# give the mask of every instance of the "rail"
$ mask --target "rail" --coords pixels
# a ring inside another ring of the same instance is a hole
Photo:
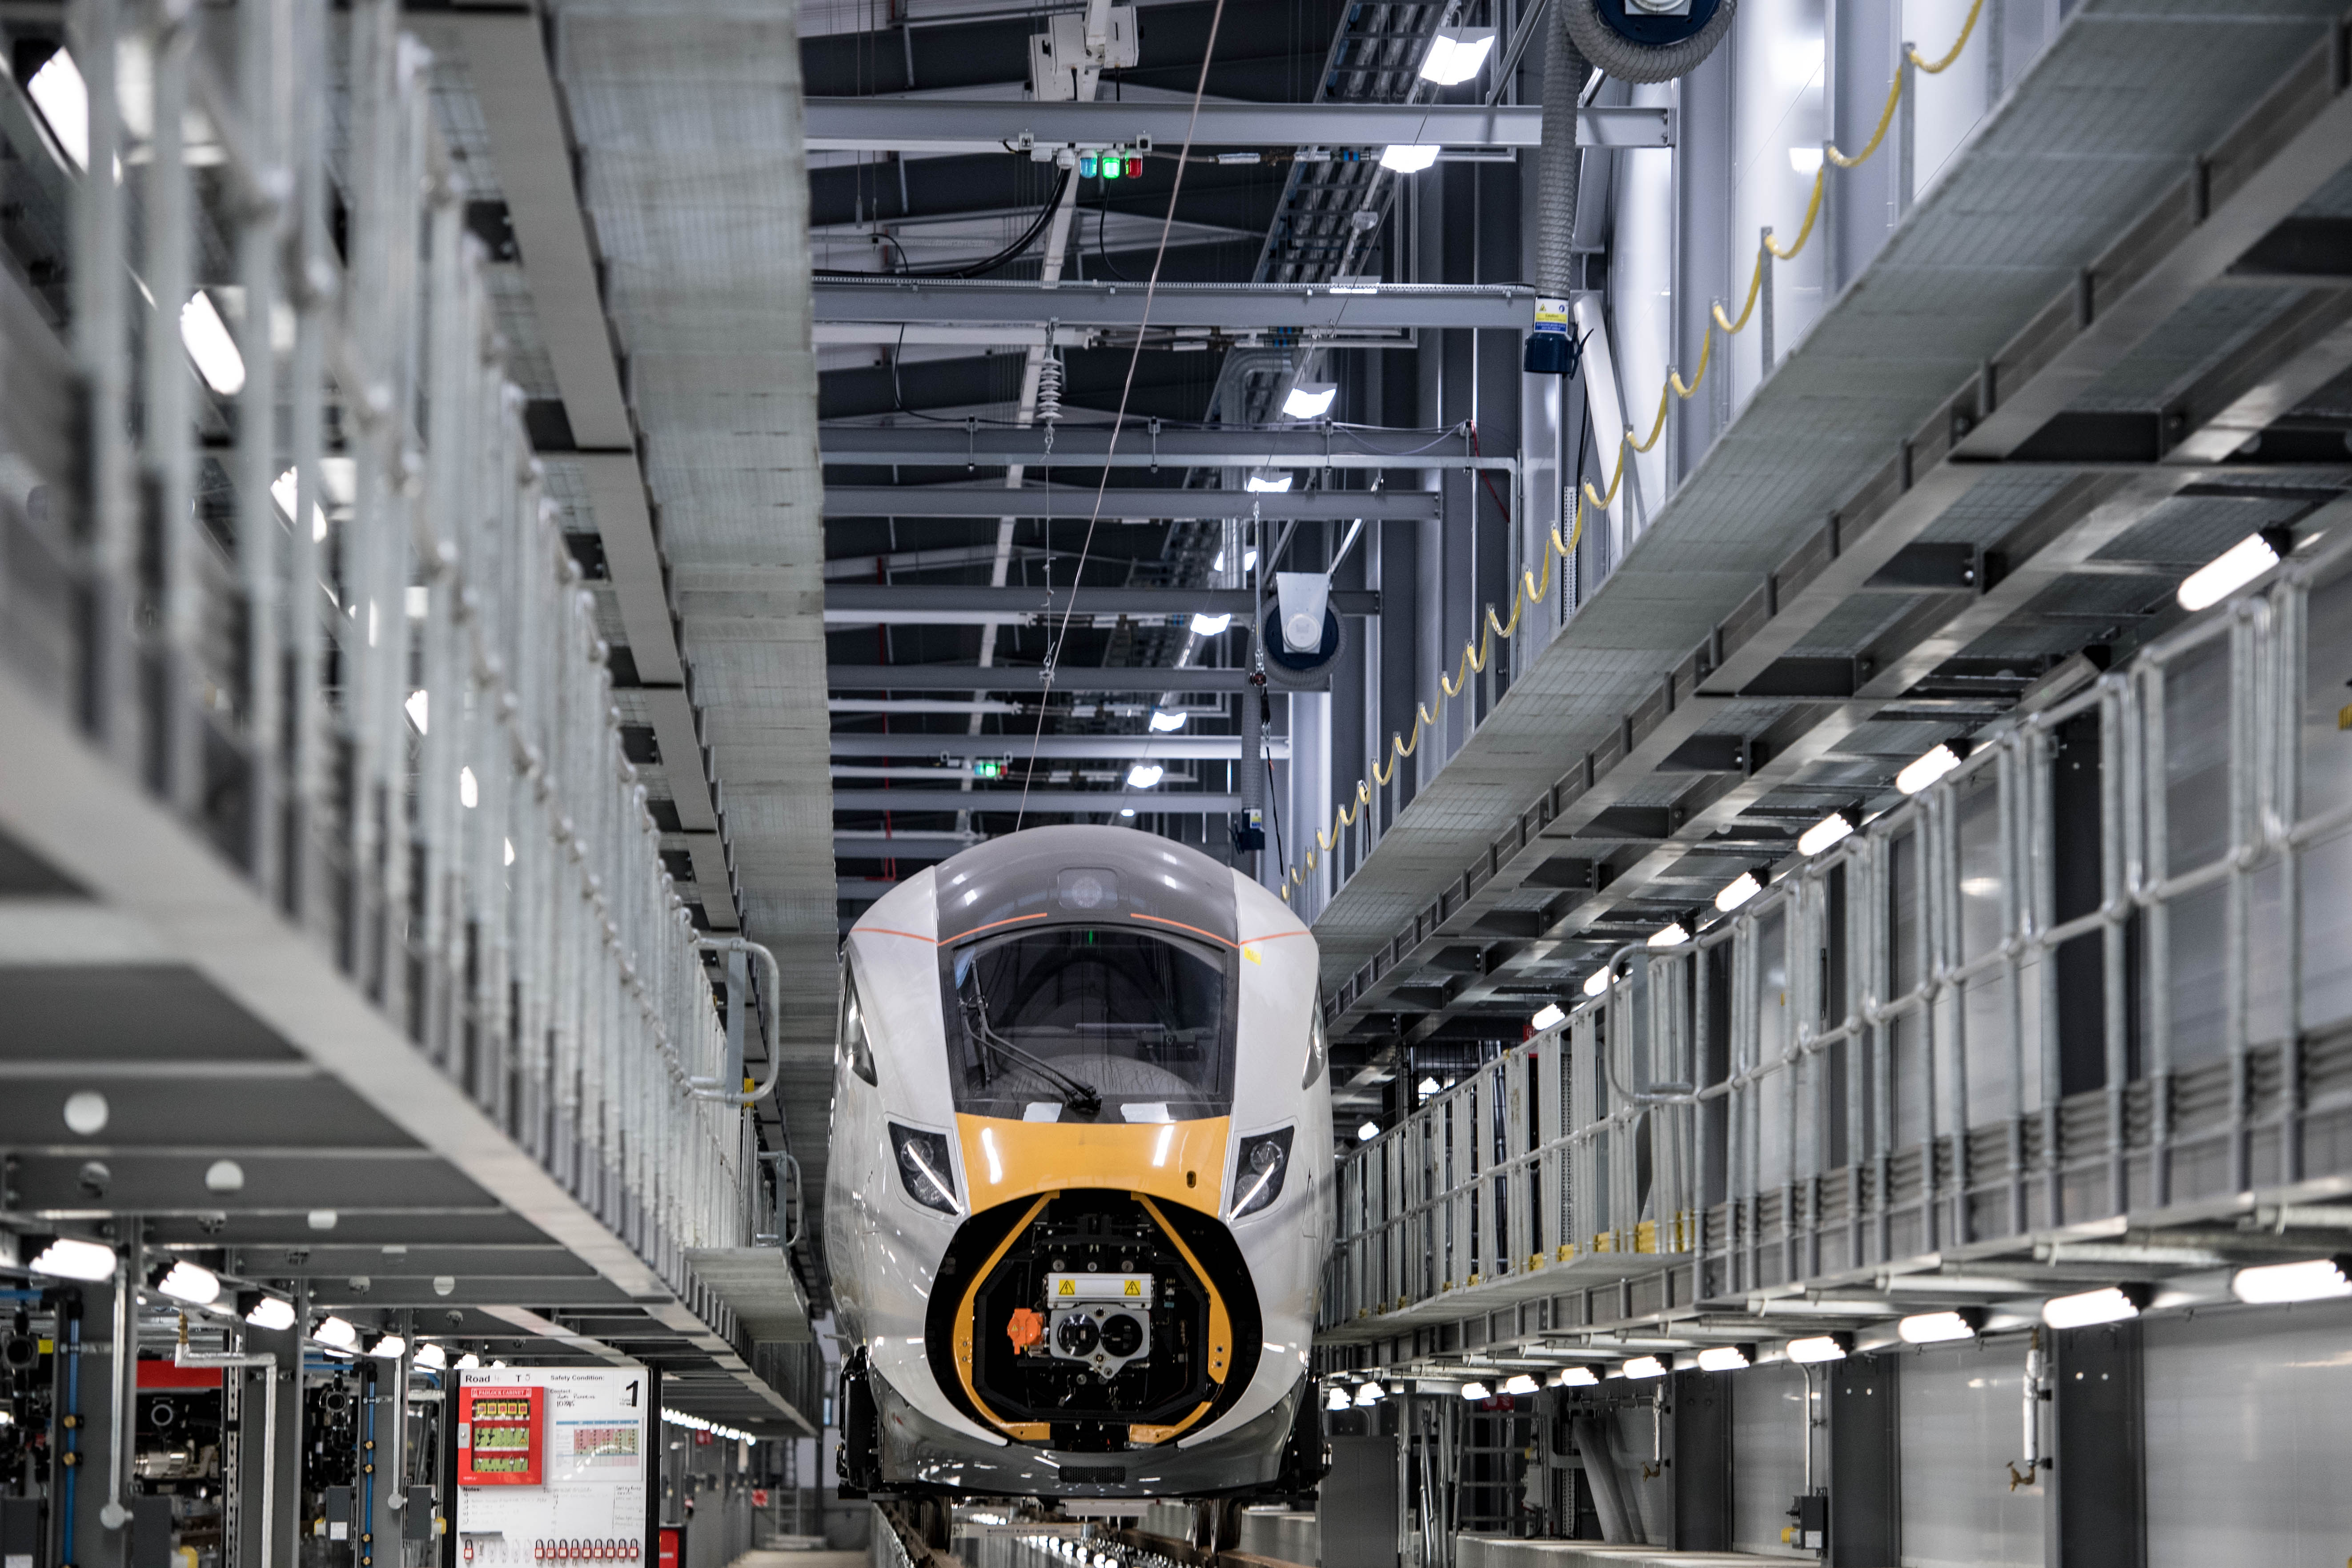
[[[47,702],[239,870],[499,1126],[681,1289],[686,1248],[747,1245],[761,1218],[751,1145],[719,1018],[688,912],[665,870],[646,783],[626,758],[593,605],[527,437],[479,244],[467,230],[467,176],[435,127],[432,63],[389,0],[256,0],[195,6],[78,0],[47,73],[0,83],[0,132],[57,199],[56,231],[71,234],[67,287],[42,293],[0,279],[6,381],[0,673]]]
[[[1320,1312],[1326,1335],[1373,1338],[1606,1281],[1612,1318],[1727,1297],[2092,1221],[2288,1188],[2352,1168],[2352,540],[2332,537],[2290,559],[2272,580],[2154,641],[2129,662],[2002,724],[1948,773],[1819,853],[1755,871],[1763,890],[1676,945],[1633,945],[1564,1021],[1465,1078],[1339,1163],[1338,1231]]]

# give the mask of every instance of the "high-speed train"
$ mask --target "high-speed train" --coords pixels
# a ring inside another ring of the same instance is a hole
[[[1137,830],[1073,826],[1037,828],[991,840],[901,882],[856,921],[844,947],[825,1217],[827,1252],[844,1345],[842,1480],[872,1495],[1212,1498],[1304,1489],[1320,1474],[1308,1346],[1333,1219],[1330,1110],[1313,939],[1290,910],[1259,886],[1195,850]]]

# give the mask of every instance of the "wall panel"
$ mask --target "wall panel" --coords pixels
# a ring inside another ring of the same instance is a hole
[[[2043,1498],[2039,1488],[2009,1490],[2007,1463],[2019,1458],[2024,1341],[2005,1337],[1999,1341],[1916,1351],[1902,1363],[1899,1422],[1903,1479],[1901,1539],[1904,1568],[2043,1568]]]
[[[2151,1568],[2336,1568],[2352,1548],[2352,1302],[2206,1312],[2186,1319],[2153,1319],[2144,1324],[2148,1560]]]

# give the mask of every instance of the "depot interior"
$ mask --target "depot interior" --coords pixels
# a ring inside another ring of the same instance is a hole
[[[0,112],[0,1515],[5,1568],[337,1568],[586,1559],[718,1568],[752,1552],[866,1552],[880,1568],[1170,1568],[1224,1554],[1324,1568],[1568,1568],[1589,1562],[2319,1565],[2352,1553],[2352,28],[2341,0],[1139,0],[10,2]],[[1331,1469],[1315,1491],[1255,1499],[931,1503],[843,1496],[823,1203],[840,939],[892,887],[971,845],[1045,822],[1097,822],[1193,845],[1287,899],[1318,941],[1339,1163],[1312,1370]],[[528,1512],[561,1476],[610,1523]]]

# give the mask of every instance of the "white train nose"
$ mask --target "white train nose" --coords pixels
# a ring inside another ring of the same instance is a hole
[[[842,1047],[837,1054],[828,1249],[843,1329],[864,1355],[856,1383],[875,1401],[871,1445],[845,1461],[871,1486],[966,1476],[975,1490],[1102,1496],[1104,1488],[1189,1485],[1225,1493],[1273,1483],[1289,1460],[1325,1235],[1313,1211],[1328,1182],[1329,1093],[1317,1027],[1316,948],[1301,924],[1265,890],[1181,845],[1110,828],[1045,828],[991,841],[902,884],[854,927],[845,952]]]

